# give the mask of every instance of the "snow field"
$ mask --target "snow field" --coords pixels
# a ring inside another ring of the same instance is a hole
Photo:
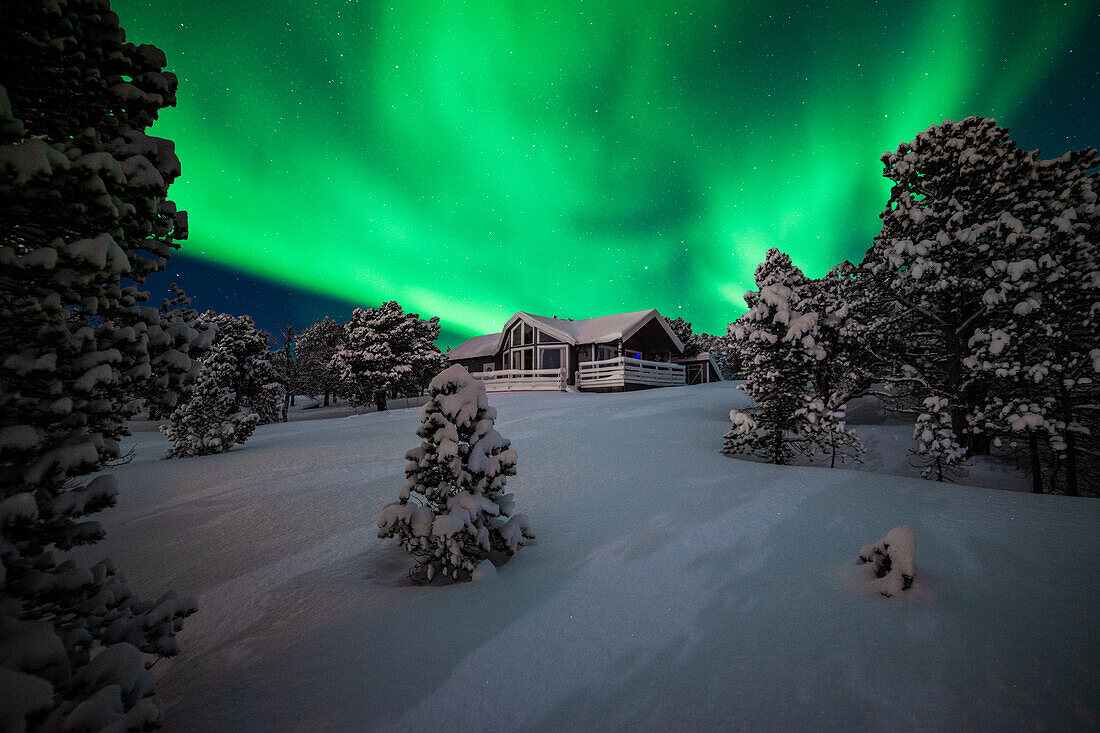
[[[521,549],[491,583],[414,587],[405,580],[412,559],[392,542],[375,539],[377,513],[403,486],[404,452],[417,445],[417,409],[262,426],[245,446],[220,456],[159,461],[168,444],[156,433],[139,433],[131,440],[137,459],[119,468],[120,506],[100,515],[109,535],[87,554],[113,557],[137,591],[151,597],[168,587],[198,598],[199,610],[179,636],[182,654],[155,667],[169,731],[363,730],[577,729],[712,730],[1084,729],[1100,727],[1095,679],[1100,669],[1100,636],[1094,632],[1100,596],[1100,505],[1093,501],[975,488],[853,470],[774,466],[724,457],[720,452],[730,409],[748,404],[731,382],[612,395],[542,393],[490,395],[499,430],[518,453],[518,474],[507,486],[538,531],[537,545]],[[905,523],[914,530],[919,547],[914,587],[889,600],[874,592],[872,567],[857,560],[862,545]],[[896,442],[867,440],[870,461],[889,468],[902,461],[873,451]],[[893,427],[863,425],[860,434]]]

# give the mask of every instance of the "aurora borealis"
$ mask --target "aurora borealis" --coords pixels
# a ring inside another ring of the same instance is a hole
[[[779,246],[812,276],[845,258],[858,258],[874,234],[889,191],[878,157],[932,124],[969,115],[995,116],[1025,148],[1041,147],[1047,156],[1100,142],[1096,86],[1100,78],[1100,2],[777,3],[773,2],[449,2],[113,0],[129,39],[160,46],[180,79],[179,107],[166,111],[151,133],[174,140],[185,171],[170,193],[190,213],[191,237],[173,267],[201,261],[285,284],[288,299],[313,294],[365,306],[396,298],[408,310],[442,317],[447,344],[494,330],[516,310],[578,318],[653,307],[716,334],[741,312],[754,267],[769,246]]]

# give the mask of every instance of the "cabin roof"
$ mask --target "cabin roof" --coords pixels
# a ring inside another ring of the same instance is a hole
[[[498,346],[501,334],[497,333],[474,337],[447,351],[446,355],[452,360],[494,355]]]
[[[552,335],[566,343],[573,344],[605,343],[628,339],[652,319],[656,318],[678,350],[682,352],[683,346],[656,309],[640,311],[577,320],[563,319],[518,312],[509,319],[500,333],[477,336],[451,349],[446,355],[453,360],[492,355],[498,352],[503,345],[504,335],[516,321],[522,320]]]

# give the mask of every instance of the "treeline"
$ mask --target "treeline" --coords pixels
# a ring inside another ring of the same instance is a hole
[[[440,331],[438,318],[422,319],[415,313],[406,313],[395,300],[374,308],[357,308],[345,324],[326,317],[300,331],[290,323],[278,325],[276,335],[257,328],[252,318],[208,311],[200,314],[190,307],[190,299],[173,284],[171,297],[165,300],[160,311],[161,322],[180,324],[180,349],[152,362],[155,377],[143,392],[150,419],[169,418],[162,430],[172,443],[169,457],[219,453],[247,440],[257,425],[287,420],[289,408],[297,395],[316,396],[327,404],[342,397],[355,406],[372,404],[385,411],[389,397],[420,395],[433,377],[448,365],[435,343]],[[192,360],[188,381],[174,375],[183,350]]]
[[[971,118],[934,126],[882,158],[885,176],[895,183],[882,217],[883,226],[860,264],[844,262],[820,279],[807,278],[786,255],[773,248],[755,273],[757,289],[745,296],[750,310],[729,327],[740,353],[746,389],[758,405],[733,412],[725,451],[756,454],[782,464],[799,455],[859,458],[858,438],[844,427],[845,405],[855,397],[876,394],[892,410],[914,417],[917,460],[929,478],[950,479],[967,456],[1015,452],[1030,472],[1034,491],[1078,495],[1096,490],[1092,470],[1098,458],[1100,345],[1100,256],[1097,237],[1099,177],[1096,149],[1090,148],[1047,160],[1019,148],[992,119]]]

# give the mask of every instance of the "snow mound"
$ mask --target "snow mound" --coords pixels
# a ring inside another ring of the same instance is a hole
[[[886,535],[876,542],[862,547],[859,554],[860,563],[874,563],[875,578],[874,585],[876,590],[886,597],[890,597],[901,591],[910,589],[914,578],[915,538],[913,531],[907,526],[892,528]]]

